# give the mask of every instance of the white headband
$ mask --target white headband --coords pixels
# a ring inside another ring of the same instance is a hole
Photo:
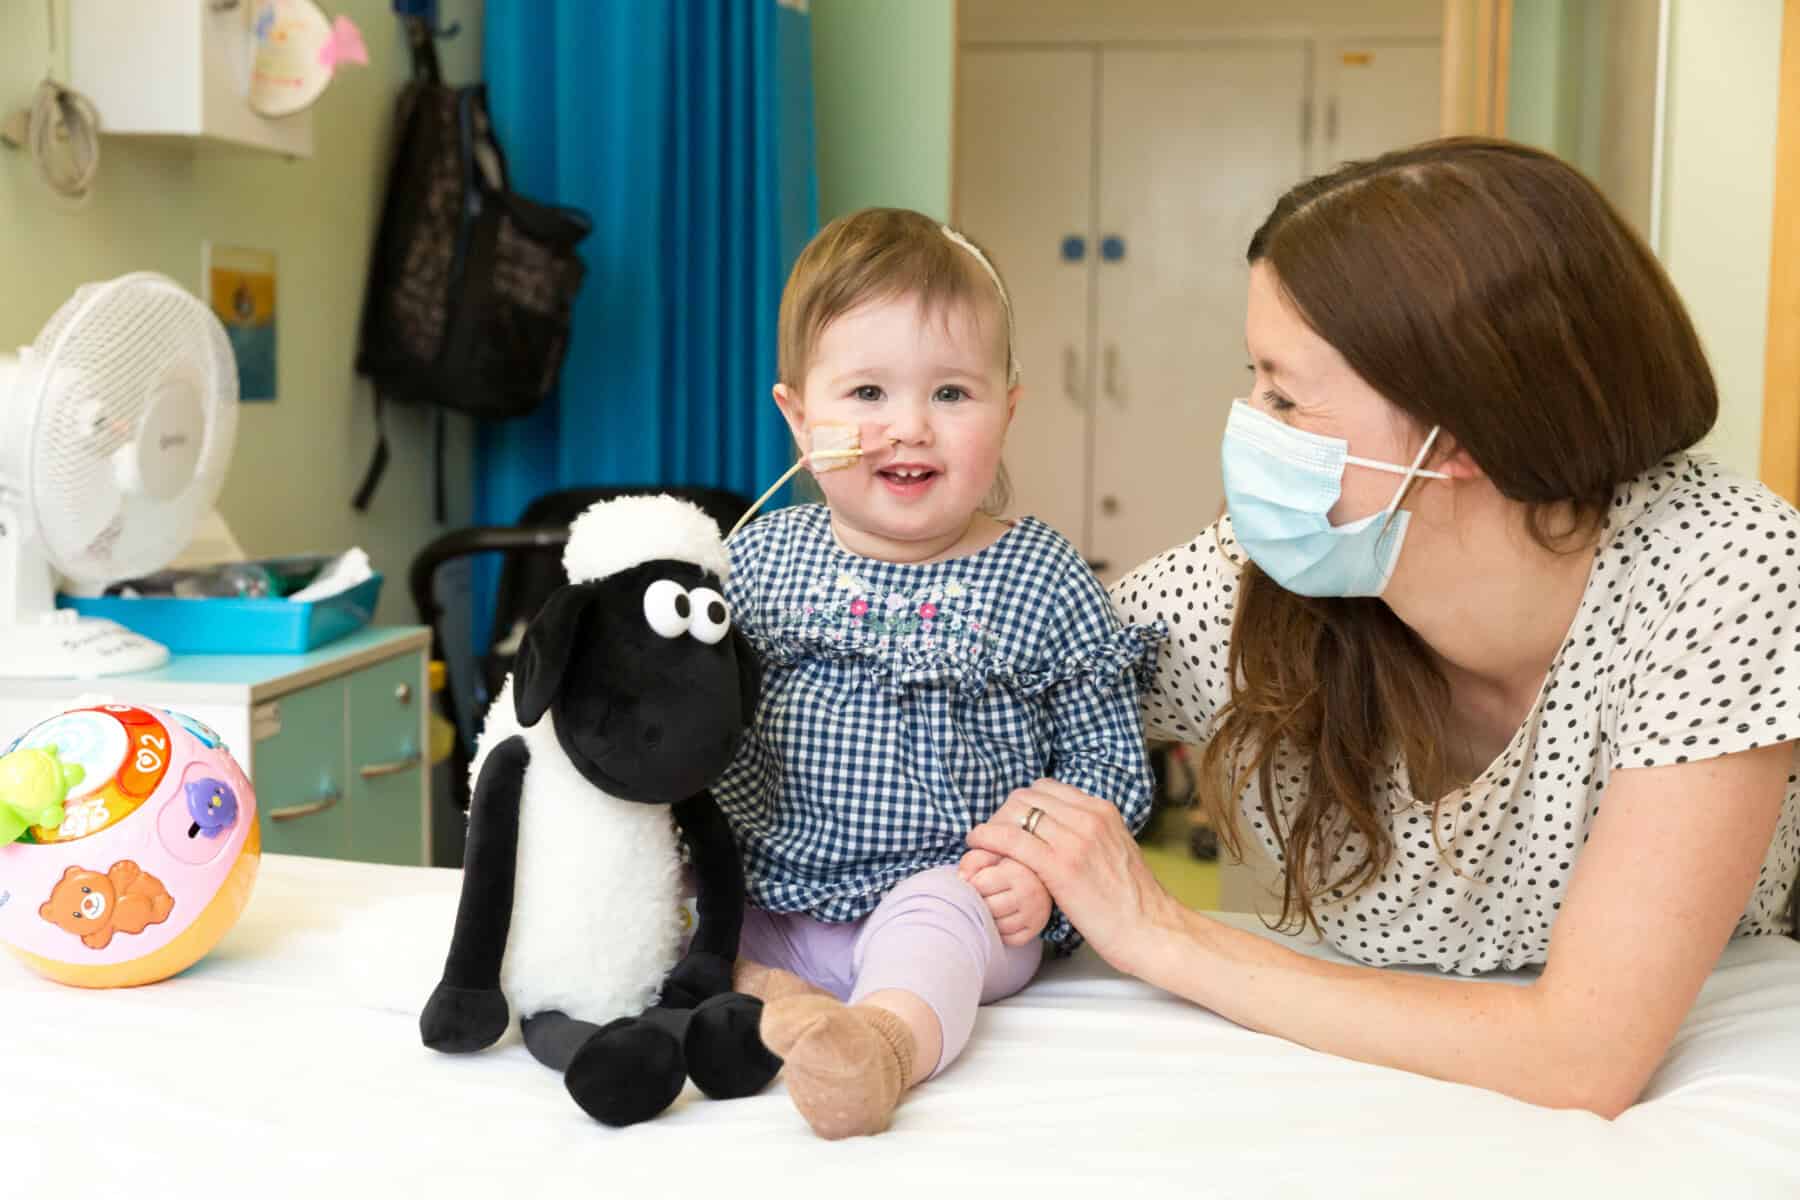
[[[946,238],[972,255],[985,271],[994,285],[1001,302],[1006,322],[1008,346],[1007,384],[1009,388],[1017,385],[1021,375],[1021,369],[1016,357],[1014,315],[1008,294],[996,270],[980,249],[958,232],[947,225],[940,225],[940,229]]]

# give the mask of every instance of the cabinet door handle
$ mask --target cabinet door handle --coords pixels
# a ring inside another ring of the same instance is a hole
[[[374,779],[398,774],[420,765],[423,760],[422,753],[416,751],[405,757],[387,762],[366,765],[359,768],[359,776],[364,779]]]
[[[1116,344],[1108,343],[1104,350],[1103,359],[1104,391],[1108,398],[1122,406],[1123,398],[1118,379],[1118,350]]]
[[[1065,394],[1076,408],[1084,408],[1079,377],[1079,356],[1074,346],[1065,346],[1063,358],[1063,370]]]
[[[333,785],[319,800],[310,803],[270,810],[268,816],[271,821],[280,822],[292,821],[324,812],[336,806],[343,797],[342,790]]]

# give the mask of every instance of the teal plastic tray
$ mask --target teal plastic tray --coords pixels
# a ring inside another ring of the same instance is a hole
[[[161,597],[117,597],[95,598],[58,597],[58,606],[72,609],[84,616],[110,619],[181,654],[304,653],[352,633],[371,622],[384,578],[378,573],[360,585],[318,602],[296,603],[284,600],[184,599]]]

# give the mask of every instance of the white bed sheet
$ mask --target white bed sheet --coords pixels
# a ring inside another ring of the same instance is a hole
[[[44,982],[0,954],[0,1197],[425,1196],[548,1197],[887,1196],[927,1189],[939,1196],[1112,1196],[1112,1189],[1157,1186],[1165,1196],[1800,1196],[1800,942],[1750,939],[1730,946],[1642,1101],[1614,1123],[1334,1058],[1247,1031],[1113,972],[1089,953],[1055,965],[1019,997],[985,1010],[965,1058],[904,1103],[890,1133],[829,1144],[808,1133],[777,1082],[758,1098],[720,1104],[689,1091],[658,1121],[619,1132],[591,1123],[516,1039],[466,1058],[435,1055],[418,1044],[416,1013],[437,975],[455,907],[458,872],[268,856],[247,914],[209,959],[176,980],[134,991],[84,992]]]

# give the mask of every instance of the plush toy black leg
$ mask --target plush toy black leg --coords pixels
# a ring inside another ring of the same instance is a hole
[[[689,1075],[704,1094],[714,1099],[734,1099],[757,1094],[774,1078],[783,1061],[767,1049],[760,1038],[759,1027],[763,1005],[759,999],[739,993],[723,993],[707,999],[694,1009],[686,1027],[683,1049]]]
[[[590,1116],[608,1126],[626,1126],[652,1118],[666,1109],[681,1092],[686,1078],[680,1035],[644,1017],[615,1019],[592,1033],[575,1051],[564,1072],[565,1086],[574,1100]]]
[[[506,1032],[509,1019],[508,1007],[503,993],[497,989],[476,989],[455,987],[441,981],[434,990],[421,1014],[420,1027],[422,1041],[428,1048],[445,1053],[470,1053],[489,1047]]]
[[[522,1018],[521,1030],[526,1047],[538,1062],[559,1072],[564,1071],[584,1043],[598,1032],[600,1027],[590,1022],[577,1020],[555,1009]]]

